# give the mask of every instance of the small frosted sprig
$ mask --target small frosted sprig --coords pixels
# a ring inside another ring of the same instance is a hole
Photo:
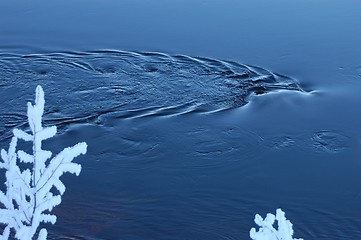
[[[281,209],[276,209],[276,216],[268,212],[264,220],[259,214],[256,214],[254,221],[260,227],[258,231],[253,227],[250,231],[250,235],[251,239],[256,240],[304,240],[302,239],[297,239],[292,237],[294,232],[292,223],[286,219],[285,214]],[[274,228],[273,224],[275,223],[277,219],[278,229]]]
[[[42,118],[45,102],[43,89],[39,85],[36,89],[35,104],[28,103],[27,115],[31,133],[27,133],[18,129],[13,129],[13,135],[8,151],[1,149],[1,155],[0,168],[6,169],[6,193],[0,191],[0,202],[4,207],[0,212],[0,224],[6,225],[0,239],[8,239],[12,228],[15,232],[15,237],[20,240],[27,240],[32,239],[41,223],[50,223],[55,224],[56,220],[56,216],[50,213],[54,207],[61,203],[61,196],[65,191],[65,186],[60,179],[60,176],[67,172],[79,175],[81,170],[81,165],[71,161],[76,157],[87,152],[87,145],[84,141],[71,147],[66,148],[52,158],[52,151],[42,150],[42,141],[54,137],[57,131],[56,126],[43,128],[42,123]],[[32,142],[32,154],[21,150],[16,150],[18,140]],[[44,240],[47,236],[47,230],[43,227],[38,233],[38,240]],[[18,162],[31,164],[32,168],[19,169]],[[51,190],[55,188],[57,192]]]

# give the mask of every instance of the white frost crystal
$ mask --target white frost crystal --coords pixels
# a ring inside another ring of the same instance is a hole
[[[82,166],[71,161],[76,157],[87,152],[87,144],[84,142],[76,144],[75,146],[66,148],[57,155],[51,159],[53,153],[42,149],[42,141],[54,136],[57,130],[55,126],[44,128],[41,123],[45,102],[43,89],[39,85],[36,89],[35,105],[32,105],[29,101],[27,113],[29,125],[32,133],[30,134],[18,129],[14,129],[12,139],[8,151],[2,149],[1,152],[0,168],[6,169],[6,192],[0,192],[0,224],[5,226],[0,239],[8,239],[12,228],[15,232],[15,237],[20,240],[29,240],[33,238],[41,222],[54,224],[56,221],[56,216],[49,213],[53,208],[61,203],[61,196],[65,190],[65,186],[59,178],[63,173],[67,172],[79,175]],[[30,142],[33,144],[32,154],[20,150],[16,150],[18,139]],[[43,228],[38,233],[38,240],[46,239],[47,235],[47,231]],[[21,169],[18,165],[18,161],[32,165],[30,169]]]
[[[258,232],[254,227],[250,231],[250,235],[251,239],[256,240],[304,240],[300,239],[293,238],[293,232],[292,223],[286,219],[285,214],[281,209],[276,209],[276,217],[272,214],[268,213],[264,220],[259,214],[256,214],[254,222],[260,227]],[[275,220],[277,220],[278,224],[278,230],[273,227]]]

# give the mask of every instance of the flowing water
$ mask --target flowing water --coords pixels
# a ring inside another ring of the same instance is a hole
[[[14,127],[27,130],[26,102],[33,101],[36,85],[42,85],[46,100],[44,126],[57,125],[59,134],[44,143],[44,148],[57,152],[80,141],[88,142],[88,153],[74,160],[82,165],[82,173],[77,177],[69,174],[62,177],[67,188],[61,204],[52,211],[59,217],[55,225],[46,225],[50,239],[155,239],[247,239],[256,213],[264,215],[281,207],[294,225],[295,236],[307,239],[361,239],[361,72],[361,32],[357,27],[361,5],[356,0],[341,4],[324,1],[281,1],[274,3],[259,1],[182,1],[152,3],[140,0],[97,3],[93,1],[65,1],[54,3],[39,0],[33,1],[0,2],[0,147],[7,149]]]

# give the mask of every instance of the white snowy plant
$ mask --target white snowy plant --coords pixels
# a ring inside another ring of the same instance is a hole
[[[261,228],[257,232],[255,228],[250,229],[250,235],[251,239],[256,240],[304,240],[302,239],[297,239],[292,237],[294,232],[292,227],[292,223],[286,219],[285,214],[281,209],[276,209],[276,217],[272,214],[268,213],[264,220],[259,214],[256,214],[254,222]],[[277,219],[278,226],[278,230],[274,228],[273,224]]]
[[[61,196],[65,190],[65,186],[59,178],[63,173],[68,172],[74,174],[79,175],[82,167],[78,164],[71,161],[76,157],[87,152],[87,144],[84,142],[76,144],[75,146],[66,148],[52,158],[52,151],[47,151],[42,149],[42,141],[51,138],[56,134],[57,129],[55,126],[43,128],[42,123],[42,116],[44,112],[44,106],[45,102],[43,89],[39,85],[36,89],[35,105],[32,105],[29,101],[27,110],[28,122],[31,130],[30,134],[18,129],[14,129],[12,139],[8,151],[2,149],[1,152],[0,168],[6,169],[6,192],[0,191],[0,224],[4,226],[4,230],[0,238],[5,240],[9,238],[11,232],[15,232],[15,237],[20,240],[31,240],[37,233],[37,229],[41,223],[50,223],[54,224],[56,221],[56,216],[49,213],[53,208],[61,203]],[[32,153],[27,153],[21,150],[16,149],[18,140],[23,140],[28,142],[32,142]],[[38,239],[43,240],[47,238],[47,230],[43,227],[38,233]],[[25,167],[30,165],[30,169]]]

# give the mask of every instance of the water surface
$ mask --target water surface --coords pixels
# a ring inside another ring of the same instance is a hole
[[[248,239],[255,213],[264,215],[281,207],[294,225],[295,236],[307,239],[359,239],[361,235],[361,157],[361,47],[361,31],[356,26],[360,19],[361,4],[357,1],[236,1],[116,1],[64,1],[57,3],[39,1],[0,2],[0,114],[1,148],[7,148],[13,127],[26,128],[26,101],[33,101],[35,86],[41,84],[45,91],[46,104],[45,125],[58,125],[60,134],[43,146],[56,152],[67,146],[86,140],[89,146],[88,154],[77,159],[84,166],[79,177],[67,175],[63,178],[67,187],[62,204],[53,210],[58,217],[56,225],[48,227],[50,239]]]

